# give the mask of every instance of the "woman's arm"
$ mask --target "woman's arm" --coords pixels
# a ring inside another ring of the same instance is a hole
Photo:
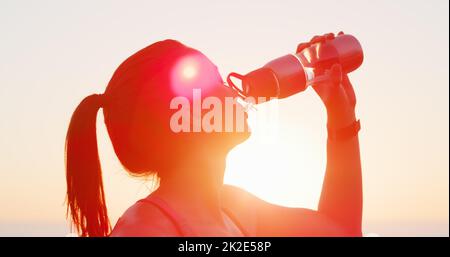
[[[314,86],[315,90],[320,97],[326,108],[328,121],[327,122],[328,130],[333,132],[338,131],[347,130],[344,138],[337,139],[333,138],[329,134],[327,142],[327,163],[324,181],[318,209],[318,212],[337,223],[345,230],[348,235],[355,236],[361,236],[362,205],[362,185],[361,166],[358,135],[357,135],[359,127],[352,127],[356,122],[355,114],[356,98],[353,87],[349,80],[347,75],[342,73],[342,68],[338,65],[334,65],[328,73],[329,78],[328,82]],[[312,41],[318,41],[331,39],[335,36],[332,33],[321,37],[315,37]]]
[[[268,203],[245,191],[234,187],[226,186],[223,193],[224,204],[235,212],[247,229],[257,236],[361,236],[362,204],[362,190],[361,167],[358,136],[355,130],[353,134],[344,139],[333,140],[329,137],[327,144],[327,166],[319,206],[317,211],[300,208],[289,208]],[[340,65],[334,65],[328,74],[330,78],[327,82],[315,85],[314,89],[320,97],[326,107],[328,120],[327,126],[330,131],[338,131],[355,123],[355,112],[356,98],[351,84],[346,74],[342,74]],[[335,36],[327,33],[327,35],[313,38],[311,42],[299,45],[298,52],[312,43],[328,39]]]
[[[351,236],[361,236],[362,206],[362,187],[361,168],[358,137],[354,136],[353,138],[343,141],[328,140],[327,147],[327,165],[318,211],[340,225]]]

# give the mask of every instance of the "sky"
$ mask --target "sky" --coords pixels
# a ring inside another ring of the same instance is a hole
[[[231,71],[246,73],[280,56],[294,52],[298,43],[308,41],[313,35],[342,31],[354,35],[361,42],[365,56],[364,65],[349,75],[357,95],[357,115],[361,120],[360,138],[364,188],[363,232],[370,235],[393,236],[449,236],[449,230],[449,55],[448,0],[420,1],[348,1],[206,1],[37,1],[1,0],[0,8],[0,235],[64,236],[68,233],[64,203],[65,192],[64,141],[71,114],[80,101],[89,94],[103,92],[115,69],[127,57],[151,43],[168,38],[176,39],[203,52],[218,66],[223,78]],[[232,151],[227,160],[226,183],[240,186],[267,201],[286,206],[316,208],[325,169],[326,119],[324,107],[312,89],[278,102],[278,131],[270,138],[255,135]],[[122,168],[114,153],[99,112],[97,132],[108,207],[113,224],[130,205],[150,192],[151,182],[131,178]],[[264,114],[268,110],[263,106],[257,112]]]

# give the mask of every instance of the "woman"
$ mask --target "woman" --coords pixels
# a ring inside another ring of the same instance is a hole
[[[197,50],[187,47],[176,41],[168,40],[152,44],[131,56],[118,67],[103,94],[87,96],[79,105],[72,116],[66,140],[67,205],[73,223],[81,236],[336,236],[361,236],[362,194],[361,170],[358,137],[359,124],[355,118],[355,97],[352,86],[338,65],[333,66],[329,82],[313,87],[324,103],[328,114],[328,129],[329,135],[327,145],[327,167],[318,211],[299,208],[289,208],[270,204],[239,188],[223,184],[226,154],[235,146],[247,139],[250,135],[248,131],[176,133],[171,129],[170,120],[176,110],[169,107],[174,97],[185,95],[194,88],[201,89],[202,99],[212,95],[223,101],[227,97],[235,97],[237,93],[224,85],[216,66]],[[105,123],[116,154],[124,168],[133,175],[146,175],[157,174],[160,179],[160,186],[146,198],[137,202],[124,213],[112,230],[108,219],[96,138],[96,118],[99,108],[103,109]],[[335,36],[328,34],[313,38],[309,43],[299,44],[298,52],[310,44]],[[194,60],[199,66],[194,70],[179,68],[187,60]],[[191,115],[191,122],[198,117]]]

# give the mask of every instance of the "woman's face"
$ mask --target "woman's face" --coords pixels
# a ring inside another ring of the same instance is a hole
[[[170,73],[170,81],[171,87],[174,97],[171,101],[170,107],[173,108],[171,120],[171,128],[173,132],[180,133],[184,133],[187,137],[220,147],[231,148],[247,139],[250,135],[245,109],[238,101],[239,97],[236,91],[225,85],[216,66],[204,55],[198,52],[195,52],[177,59]],[[186,121],[189,115],[189,125]],[[189,103],[188,110],[185,106]]]

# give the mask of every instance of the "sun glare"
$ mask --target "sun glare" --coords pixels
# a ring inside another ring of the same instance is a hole
[[[195,63],[186,63],[184,67],[182,69],[182,76],[186,79],[188,80],[193,78],[197,75],[198,71],[197,67],[196,67]]]
[[[277,116],[277,110],[272,107],[278,104],[276,101],[257,106],[258,110],[250,113],[248,123],[252,130],[252,135],[248,140],[235,148],[229,155],[227,161],[227,169],[225,183],[239,186],[261,198],[267,201],[285,206],[315,208],[320,191],[321,181],[322,177],[319,172],[311,172],[315,170],[319,170],[316,164],[321,161],[306,150],[308,142],[307,138],[301,137],[300,142],[304,142],[307,145],[292,145],[284,139],[280,133],[280,128],[276,125],[280,123]],[[293,188],[301,188],[298,193],[293,194]]]

